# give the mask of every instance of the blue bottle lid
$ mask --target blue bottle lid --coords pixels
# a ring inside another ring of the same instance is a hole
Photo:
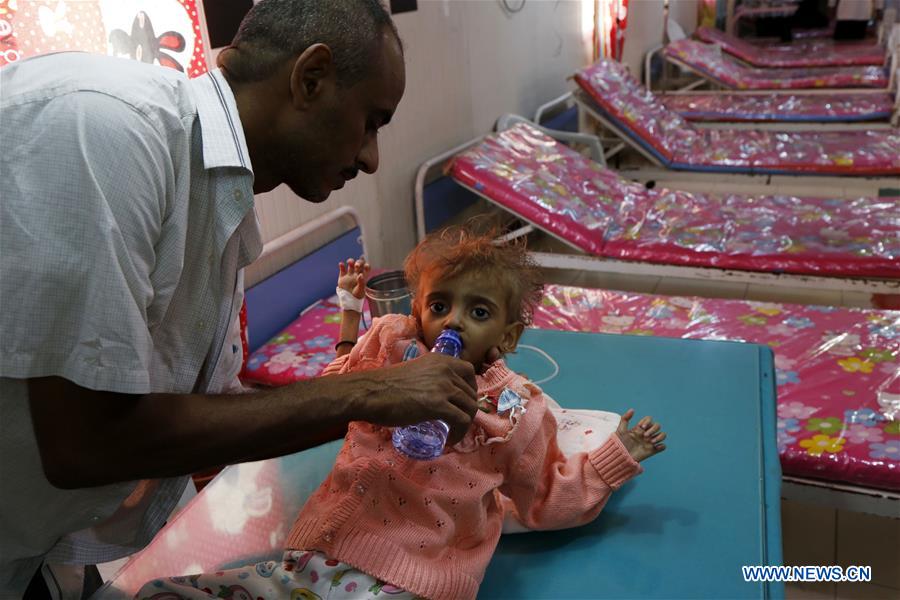
[[[458,358],[461,353],[462,349],[462,341],[457,331],[449,329],[445,329],[439,334],[431,351],[451,355]]]
[[[456,330],[450,329],[444,329],[439,335],[436,341],[444,339],[453,341],[458,344],[462,345],[462,341],[460,335]]]

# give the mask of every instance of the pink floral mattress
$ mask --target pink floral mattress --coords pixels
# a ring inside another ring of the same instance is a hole
[[[896,490],[900,490],[900,323],[900,311],[888,311],[788,305],[731,300],[656,296],[548,285],[535,315],[535,327],[563,330],[754,342],[768,345],[774,350],[778,389],[778,441],[784,473]],[[339,333],[339,308],[333,298],[314,305],[281,333],[251,355],[245,371],[253,382],[278,386],[318,375],[334,357],[333,347]]]
[[[660,95],[659,98],[666,108],[677,113],[689,121],[723,121],[746,122],[750,121],[813,122],[836,121],[841,122],[886,120],[892,115],[894,99],[890,93],[847,93],[824,95],[798,95],[787,93],[763,95],[692,93]]]
[[[678,60],[727,88],[736,89],[796,89],[819,88],[887,88],[889,79],[885,68],[876,66],[854,66],[787,69],[745,67],[723,55],[720,46],[687,39],[669,43],[664,50],[666,56]]]
[[[549,285],[535,316],[534,327],[564,330],[751,342],[768,345],[775,353],[778,405],[777,436],[784,474],[818,478],[900,491],[900,312],[766,303],[747,301],[647,295]]]
[[[651,189],[625,180],[524,123],[489,137],[479,144],[454,158],[448,170],[457,180],[544,229],[567,240],[589,254],[611,258],[673,264],[839,276],[867,276],[900,277],[900,207],[893,199],[859,198],[854,200],[774,196],[710,195],[657,188]]]
[[[863,44],[836,46],[825,41],[808,41],[789,44],[781,44],[758,46],[714,28],[700,27],[693,34],[702,41],[711,44],[718,44],[726,52],[752,65],[759,67],[777,67],[788,68],[828,66],[864,66],[868,65],[879,66],[885,63],[885,49],[879,45]]]
[[[319,301],[304,310],[298,318],[280,333],[254,352],[246,360],[240,378],[245,382],[273,386],[278,386],[319,375],[336,356],[334,346],[339,341],[340,325],[340,307],[336,295]],[[371,323],[371,314],[364,307],[363,318],[366,323]]]
[[[621,128],[628,137],[654,155],[664,164],[675,169],[761,173],[814,173],[863,176],[900,175],[900,132],[895,130],[813,131],[787,132],[729,129],[700,129],[693,126],[649,92],[618,62],[602,58],[591,66],[577,72],[575,78],[582,90],[589,95],[597,107]]]

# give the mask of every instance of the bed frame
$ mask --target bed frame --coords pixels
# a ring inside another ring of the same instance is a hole
[[[301,311],[321,299],[333,296],[337,278],[337,263],[351,257],[365,256],[366,252],[365,237],[358,213],[352,207],[341,207],[305,223],[299,227],[265,244],[261,257],[247,269],[248,288],[245,295],[248,325],[248,345],[251,353],[257,349],[292,322]],[[267,262],[275,264],[275,273],[265,273],[266,267],[273,268]],[[319,272],[332,273],[331,277],[316,277]],[[310,238],[319,246],[309,248]],[[300,257],[292,256],[299,245]]]
[[[525,226],[515,230],[506,237],[518,237],[538,230],[573,249],[575,253],[532,252],[532,256],[540,266],[548,269],[638,276],[671,277],[704,281],[729,282],[766,285],[783,290],[811,290],[892,294],[900,293],[900,280],[872,278],[843,278],[814,275],[782,274],[661,264],[610,259],[587,255],[567,240],[529,221]],[[485,136],[480,136],[425,161],[417,172],[414,194],[417,228],[417,239],[421,240],[427,232],[436,228],[440,223],[481,198],[505,212],[509,211],[477,190],[446,177],[439,177],[445,165],[452,157],[481,142]],[[605,166],[597,138],[586,134],[564,134],[538,126],[541,131],[561,141],[573,141],[589,144],[594,160]],[[521,117],[507,114],[498,121],[498,129],[502,130],[518,122],[529,122]],[[520,215],[514,215],[526,222]]]
[[[646,143],[628,133],[596,107],[591,99],[582,90],[576,90],[573,94],[579,110],[624,142],[604,153],[607,160],[616,154],[627,145],[633,148],[654,166],[668,171],[690,173],[692,178],[697,181],[706,181],[712,183],[733,182],[737,184],[744,184],[758,182],[763,186],[769,185],[773,178],[800,180],[815,177],[823,183],[822,194],[830,190],[846,188],[849,182],[856,182],[860,185],[868,184],[878,188],[896,188],[897,178],[872,176],[834,175],[815,173],[763,173],[755,174],[733,173],[710,169],[705,171],[700,169],[674,169],[665,165]],[[761,186],[761,193],[765,191]]]
[[[674,57],[663,55],[665,60],[685,71],[694,74],[698,79],[680,88],[665,93],[687,93],[707,84],[714,88],[707,93],[724,93],[746,95],[779,93],[801,95],[832,95],[836,93],[852,93],[857,94],[894,92],[896,101],[889,125],[896,126],[900,117],[900,90],[898,84],[898,71],[900,71],[900,23],[893,26],[886,42],[885,68],[889,70],[889,79],[886,88],[803,88],[799,89],[785,88],[762,90],[747,90],[726,88],[702,71]],[[665,46],[658,43],[646,52],[644,62],[644,83],[647,90],[655,93],[652,87],[652,60],[664,50]],[[756,128],[782,130],[786,131],[810,129],[802,123],[770,123],[765,127]],[[849,123],[844,127],[832,127],[836,129],[872,129],[877,127],[868,127],[876,123]],[[740,60],[728,54],[728,58],[743,64]]]
[[[889,25],[885,21],[879,28],[878,44],[885,46],[885,56],[884,67],[895,69],[899,66],[897,53],[900,48],[900,24]],[[665,48],[665,44],[656,44],[645,53],[644,64],[645,87],[652,91],[651,82],[651,59]],[[677,60],[666,57],[670,62],[696,74],[701,80],[690,84],[692,88],[707,83],[718,86],[719,84],[702,73],[684,64]],[[680,26],[673,27],[670,25],[667,30],[668,42],[677,41],[688,37]],[[781,89],[777,91],[805,94],[810,93],[820,94],[825,93],[834,93],[834,89],[813,88],[792,90]],[[843,91],[851,90],[862,92],[880,91],[874,88],[839,88]],[[766,68],[749,65],[735,56],[728,54],[729,58],[742,65],[755,68]],[[771,92],[776,90],[728,90],[734,93],[746,94],[756,91]]]

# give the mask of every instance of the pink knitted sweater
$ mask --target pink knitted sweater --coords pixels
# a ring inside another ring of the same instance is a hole
[[[498,361],[478,381],[478,393],[495,399],[507,387],[524,398],[526,411],[513,416],[479,411],[466,437],[434,461],[420,461],[403,456],[392,447],[390,429],[362,422],[352,422],[332,472],[301,510],[286,543],[288,549],[317,550],[409,592],[437,600],[474,599],[501,533],[503,513],[494,496],[497,490],[511,499],[520,522],[532,529],[557,529],[585,524],[596,517],[613,491],[641,471],[615,434],[599,449],[565,458],[556,444],[557,425],[539,389]],[[414,319],[390,314],[378,320],[349,354],[334,361],[325,373],[365,370],[399,362],[411,343],[426,351],[417,339]]]

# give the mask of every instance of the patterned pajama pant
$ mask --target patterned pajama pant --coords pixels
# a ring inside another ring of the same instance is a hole
[[[209,574],[174,577],[155,580],[144,585],[135,597],[139,600],[207,600],[223,598],[233,600],[415,600],[415,595],[383,582],[344,563],[327,558],[322,552],[302,551],[286,551],[281,561],[270,561]]]

